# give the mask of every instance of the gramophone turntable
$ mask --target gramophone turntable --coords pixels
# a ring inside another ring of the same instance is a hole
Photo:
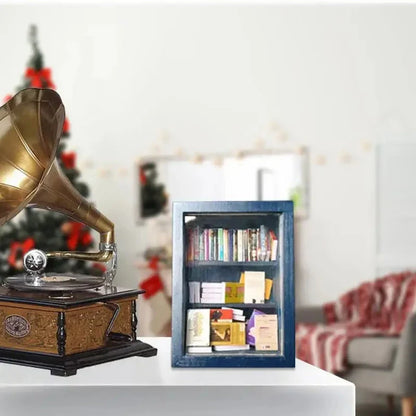
[[[134,356],[154,356],[158,352],[155,348],[136,339],[137,318],[136,313],[136,300],[143,291],[136,289],[121,289],[113,285],[117,264],[117,256],[113,223],[80,195],[61,171],[55,157],[64,121],[64,109],[61,99],[55,91],[47,89],[26,89],[18,93],[0,108],[0,226],[10,220],[27,206],[57,211],[89,226],[100,234],[99,252],[78,252],[64,251],[44,252],[37,248],[26,253],[24,260],[25,274],[7,277],[0,289],[0,362],[19,364],[49,369],[53,375],[67,376],[76,374],[77,369],[122,358]],[[45,272],[48,259],[57,257],[110,263],[103,277]]]

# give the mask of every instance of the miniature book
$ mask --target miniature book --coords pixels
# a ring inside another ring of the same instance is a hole
[[[264,315],[264,312],[260,311],[261,310],[254,309],[247,323],[246,334],[247,332],[247,343],[254,346],[255,344],[256,335],[255,330],[255,317],[258,315]]]
[[[220,352],[239,351],[246,351],[250,349],[250,345],[246,344],[244,345],[218,345],[213,347],[214,351]]]
[[[210,309],[189,309],[187,313],[187,320],[186,343],[187,346],[210,346]]]
[[[245,271],[244,276],[244,303],[264,303],[265,291],[265,271]]]
[[[278,323],[276,314],[265,314],[263,315],[257,315],[254,317],[255,323],[254,327],[255,337],[255,349],[263,351],[278,351]]]
[[[245,323],[235,322],[228,323],[220,322],[211,322],[211,345],[243,345],[246,343],[245,336]]]
[[[225,303],[243,303],[244,301],[244,284],[235,282],[226,282],[225,287]]]
[[[266,278],[265,281],[265,300],[270,300],[272,287],[273,283],[273,280],[271,279]]]
[[[232,322],[233,318],[233,311],[229,309],[211,309],[210,311],[210,315],[211,321],[216,322],[218,321],[223,322]]]
[[[212,353],[212,347],[210,346],[203,346],[199,347],[195,346],[192,346],[187,348],[187,352],[190,354],[207,354]]]

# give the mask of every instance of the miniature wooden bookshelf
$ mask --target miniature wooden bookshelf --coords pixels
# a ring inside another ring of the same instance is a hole
[[[250,202],[194,202],[174,203],[173,268],[173,315],[172,338],[172,367],[294,367],[295,358],[294,323],[293,256],[293,205],[291,201],[254,201]],[[271,322],[271,328],[264,324],[261,329],[276,328],[277,336],[271,344],[259,345],[260,336],[253,342],[253,334],[260,330],[257,326],[250,330],[254,322]],[[190,334],[201,333],[202,338],[189,340]],[[232,308],[239,317],[229,312],[224,312],[222,308]],[[191,322],[197,322],[201,327],[194,331]],[[228,348],[240,348],[247,349],[234,351],[223,351]],[[253,315],[263,315],[260,319]]]

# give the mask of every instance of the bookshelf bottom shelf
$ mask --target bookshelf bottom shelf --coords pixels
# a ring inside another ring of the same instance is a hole
[[[186,356],[196,357],[210,357],[210,356],[214,357],[220,356],[224,357],[231,356],[235,357],[236,356],[246,357],[257,356],[255,357],[264,356],[268,356],[266,357],[274,356],[278,357],[283,355],[280,351],[266,351],[246,350],[241,351],[213,351],[209,353],[186,353]]]

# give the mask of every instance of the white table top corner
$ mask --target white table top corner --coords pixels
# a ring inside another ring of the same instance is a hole
[[[134,414],[140,410],[141,415],[176,414],[180,415],[195,414],[193,403],[198,407],[198,415],[224,415],[237,409],[239,416],[252,415],[255,408],[267,405],[287,416],[304,414],[322,416],[328,415],[351,416],[355,414],[355,386],[348,381],[296,359],[296,368],[171,368],[171,338],[141,338],[141,340],[158,348],[158,356],[148,358],[133,357],[78,370],[77,375],[69,377],[50,376],[50,371],[9,364],[0,364],[0,398],[3,411],[10,410],[14,416],[31,414],[45,416],[45,409],[59,411],[62,416],[67,414],[62,406],[65,402],[69,415],[81,411],[80,416],[89,407],[102,416],[113,415],[123,409],[123,415]],[[256,403],[255,396],[261,401]]]

